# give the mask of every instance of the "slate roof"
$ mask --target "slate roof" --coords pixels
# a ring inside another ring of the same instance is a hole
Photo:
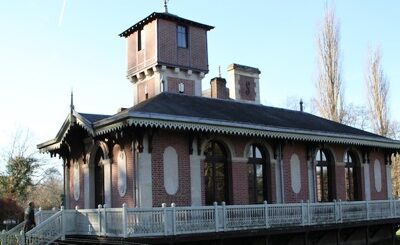
[[[214,27],[186,19],[179,17],[179,16],[168,13],[158,12],[154,12],[142,20],[138,22],[123,32],[118,35],[121,37],[127,37],[136,31],[143,28],[143,26],[152,21],[156,19],[160,19],[169,20],[176,22],[179,24],[192,26],[199,27],[204,29],[209,30],[213,29]]]
[[[217,99],[195,96],[189,96],[180,94],[164,92],[129,109],[129,113],[139,112],[157,114],[207,119],[211,121],[223,121],[283,128],[316,131],[374,137],[379,138],[385,138],[385,137],[332,121],[304,112],[285,109],[231,100]]]
[[[338,123],[304,112],[285,109],[237,101],[185,95],[173,93],[163,92],[130,108],[113,115],[104,115],[73,112],[72,118],[76,118],[76,123],[82,127],[92,136],[105,134],[111,132],[117,131],[126,126],[139,126],[175,129],[180,130],[191,130],[214,133],[242,135],[259,137],[333,143],[338,144],[356,145],[380,147],[400,150],[400,141],[394,140],[349,126]],[[64,123],[56,138],[37,146],[42,150],[48,150],[57,149],[61,144],[70,127],[71,114]]]

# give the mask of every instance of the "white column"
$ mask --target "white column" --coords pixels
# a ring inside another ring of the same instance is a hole
[[[282,193],[281,176],[281,166],[279,158],[274,162],[271,164],[274,166],[275,172],[275,176],[276,194],[276,202],[278,203],[282,203]]]
[[[138,189],[139,193],[139,207],[152,207],[153,205],[152,194],[152,183],[151,154],[148,153],[148,140],[146,136],[143,139],[143,152],[139,153],[138,154],[138,170],[140,174],[138,183],[139,185]]]
[[[84,188],[84,207],[85,209],[89,209],[90,207],[90,200],[89,177],[89,163],[85,163],[87,164],[83,164],[83,170]]]
[[[315,202],[315,193],[314,170],[313,161],[307,161],[307,165],[308,181],[308,185],[309,201],[311,202]]]
[[[111,164],[110,159],[104,159],[106,160],[102,160],[102,162],[104,170],[104,187],[105,203],[107,206],[108,207],[112,207],[111,204],[112,204],[111,199],[112,180],[111,179]]]
[[[67,167],[67,162],[65,162],[64,171],[65,174],[64,179],[64,186],[65,194],[64,199],[65,204],[64,204],[66,209],[70,208],[69,207],[70,199],[69,201],[70,191],[70,187],[69,189],[70,183],[70,169],[71,168]]]
[[[365,200],[371,200],[370,182],[370,173],[369,169],[370,165],[366,163],[363,163],[362,165],[364,176],[364,186]]]
[[[386,175],[387,191],[387,197],[388,199],[392,199],[393,195],[392,197],[392,183],[391,178],[392,180],[391,173],[391,165],[387,164],[386,167]]]
[[[190,170],[191,190],[191,200],[192,206],[201,206],[201,174],[200,157],[197,153],[197,142],[195,138],[192,143],[192,146],[193,152],[190,156]]]

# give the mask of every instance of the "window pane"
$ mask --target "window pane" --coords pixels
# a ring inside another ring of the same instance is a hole
[[[262,158],[262,155],[260,150],[258,149],[260,148],[255,147],[256,153],[255,157],[258,158]]]
[[[225,198],[225,178],[224,163],[216,163],[215,165],[216,169],[215,174],[216,195],[216,199],[215,201],[219,202],[226,201]]]
[[[255,184],[255,178],[254,168],[253,164],[248,164],[248,186],[249,202],[251,203],[255,203],[256,201],[254,195],[255,191],[256,193]]]
[[[185,48],[187,48],[187,28],[184,26],[177,26],[177,41],[178,47]]]

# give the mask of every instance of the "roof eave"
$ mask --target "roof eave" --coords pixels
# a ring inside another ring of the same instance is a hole
[[[196,130],[220,133],[234,134],[250,136],[256,136],[308,141],[358,145],[366,146],[387,148],[391,149],[400,150],[400,141],[384,138],[380,139],[367,136],[360,136],[356,135],[332,133],[317,131],[288,128],[270,127],[263,125],[258,125],[242,123],[238,123],[227,121],[220,121],[202,118],[179,116],[172,116],[163,114],[151,113],[146,113],[134,111],[127,114],[120,115],[102,120],[94,124],[95,134],[100,135],[120,129],[127,126],[150,126],[163,128],[182,129]]]

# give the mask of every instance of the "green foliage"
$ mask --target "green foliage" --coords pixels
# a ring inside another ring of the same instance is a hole
[[[36,169],[39,167],[37,159],[32,157],[16,156],[11,156],[8,160],[6,167],[6,177],[1,184],[7,193],[11,195],[20,203],[24,203],[27,199],[29,189],[34,186],[33,179],[33,175]]]

